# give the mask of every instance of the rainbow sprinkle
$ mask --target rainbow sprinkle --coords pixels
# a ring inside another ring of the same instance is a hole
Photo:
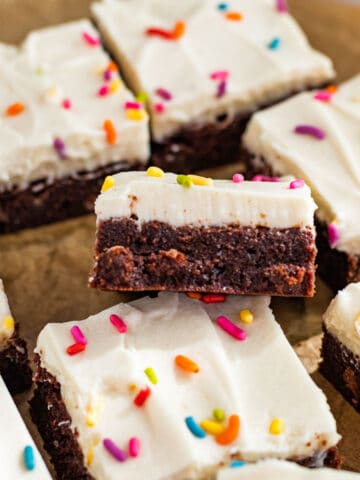
[[[230,462],[230,467],[233,468],[237,468],[245,466],[247,464],[243,461],[237,460]]]
[[[106,119],[103,124],[103,129],[105,133],[106,137],[106,140],[109,145],[113,145],[116,144],[117,138],[117,133],[114,125],[112,121],[108,119]]]
[[[321,129],[318,127],[310,125],[297,125],[294,129],[294,133],[302,135],[308,135],[313,137],[319,140],[323,140],[326,136],[325,132]]]
[[[239,433],[240,429],[240,419],[238,415],[231,415],[229,418],[228,422],[228,426],[226,427],[224,431],[215,437],[216,442],[221,445],[227,445],[233,442],[237,437]]]
[[[17,102],[10,105],[6,108],[5,113],[8,116],[15,116],[20,114],[25,110],[25,106],[21,103],[19,102]]]
[[[206,437],[206,433],[205,432],[197,423],[192,416],[189,416],[185,418],[185,421],[186,425],[190,431],[195,437],[200,438],[204,438]]]
[[[322,91],[320,91],[316,93],[315,93],[313,98],[319,101],[326,102],[330,102],[332,98],[333,94],[330,92],[326,90]]]
[[[287,13],[288,11],[287,1],[285,0],[276,0],[276,8],[278,12],[283,13]]]
[[[163,103],[156,103],[154,106],[155,113],[160,114],[161,114],[165,111],[165,107]]]
[[[243,19],[243,15],[239,12],[231,11],[225,13],[225,18],[230,21],[240,21]]]
[[[118,461],[121,462],[125,462],[127,459],[127,454],[116,445],[111,439],[107,438],[106,437],[103,441],[103,445],[106,450]]]
[[[134,403],[137,407],[141,407],[143,406],[150,395],[151,394],[151,390],[147,385],[145,388],[139,391],[139,392],[134,399]]]
[[[140,452],[140,442],[139,438],[135,437],[131,437],[129,441],[129,445],[128,447],[129,453],[131,457],[138,457],[138,456]]]
[[[66,149],[64,141],[60,138],[59,137],[55,138],[53,142],[53,146],[57,153],[61,159],[65,159],[67,157],[66,153]]]
[[[31,471],[35,469],[35,457],[34,450],[32,446],[25,446],[23,453],[23,457],[24,463],[26,470]]]
[[[186,28],[186,24],[182,21],[178,21],[172,30],[166,30],[161,28],[155,27],[150,27],[146,29],[145,34],[148,36],[153,36],[161,38],[165,40],[178,40],[184,35]]]
[[[238,327],[230,321],[227,317],[223,316],[218,316],[216,320],[217,324],[221,328],[227,333],[234,338],[239,341],[243,341],[246,340],[247,336],[246,332],[242,329]]]
[[[229,76],[229,71],[225,70],[218,70],[209,75],[212,80],[227,80]]]
[[[291,181],[289,185],[289,188],[292,189],[296,189],[304,187],[305,183],[303,179],[296,179],[292,181]]]
[[[271,422],[269,426],[269,433],[273,435],[279,435],[283,433],[285,426],[283,420],[280,418],[274,418]]]
[[[70,330],[71,335],[72,335],[75,342],[79,344],[87,345],[87,340],[85,336],[79,327],[75,325]]]
[[[155,90],[156,95],[157,95],[163,99],[163,100],[168,101],[172,100],[173,96],[172,95],[169,91],[164,88],[159,88]]]
[[[93,47],[99,46],[101,42],[100,43],[100,39],[93,36],[87,32],[83,32],[82,35],[83,40],[90,46]]]
[[[208,434],[216,436],[224,432],[225,428],[222,424],[209,420],[204,420],[200,422],[200,427]]]
[[[334,248],[338,242],[340,238],[339,230],[335,222],[333,222],[328,225],[327,229],[329,246],[332,248]]]
[[[188,175],[181,175],[181,174],[177,176],[177,183],[183,187],[185,188],[189,188],[191,187],[193,183],[191,179],[190,179]]]
[[[158,383],[158,379],[156,374],[153,368],[149,367],[145,369],[144,372],[148,378],[149,380],[152,384],[156,384]]]
[[[222,294],[204,294],[201,299],[204,303],[208,304],[217,303],[222,303],[226,301],[226,295]]]
[[[255,175],[252,179],[253,182],[279,182],[280,180],[280,178],[278,177],[274,177],[262,175]]]
[[[177,355],[175,358],[175,362],[178,367],[185,371],[189,373],[198,373],[200,370],[199,366],[192,360],[189,358],[183,355]]]
[[[107,95],[108,95],[108,94],[110,90],[108,85],[104,85],[100,87],[97,93],[99,97],[100,96],[102,97]]]
[[[115,184],[115,181],[113,177],[111,176],[107,176],[104,181],[101,189],[101,193],[103,193],[111,188],[113,188]]]
[[[212,186],[213,184],[213,179],[197,175],[191,174],[188,175],[188,176],[194,185],[201,186]]]
[[[225,412],[221,409],[217,408],[213,410],[213,415],[214,419],[218,422],[222,422],[225,418]]]
[[[123,334],[127,332],[127,326],[123,320],[117,315],[115,314],[111,314],[109,318],[110,321],[121,334]]]
[[[254,316],[250,310],[248,309],[242,309],[239,314],[239,318],[241,322],[247,324],[251,324],[254,320]]]
[[[269,42],[268,47],[271,50],[275,50],[279,48],[281,43],[281,41],[279,37],[275,37]]]
[[[86,345],[80,343],[76,343],[72,345],[68,347],[67,346],[66,353],[71,356],[76,355],[86,350]]]
[[[129,109],[139,110],[143,108],[142,104],[139,102],[130,101],[126,101],[124,105],[124,107],[126,110]]]
[[[132,121],[141,121],[145,119],[146,118],[146,114],[144,110],[136,109],[126,109],[126,118]]]
[[[160,168],[155,166],[152,166],[148,168],[146,172],[147,176],[159,178],[163,178],[165,175],[164,171]]]
[[[244,182],[244,175],[243,175],[239,173],[235,173],[232,178],[232,181],[235,183],[240,183]]]
[[[72,103],[70,99],[64,99],[62,102],[62,107],[67,110],[71,109],[72,107]]]

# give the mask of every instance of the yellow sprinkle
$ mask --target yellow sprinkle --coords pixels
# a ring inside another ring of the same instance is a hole
[[[224,432],[225,427],[222,425],[214,421],[208,420],[204,420],[200,422],[200,424],[201,428],[207,433],[215,436],[220,434]]]
[[[14,319],[10,316],[6,316],[3,320],[3,326],[6,330],[11,331],[15,330],[14,329],[14,325],[15,325]]]
[[[283,433],[285,427],[284,424],[283,420],[280,418],[274,418],[271,422],[269,428],[269,433],[273,435],[279,435],[282,433]]]
[[[252,313],[249,309],[244,309],[239,312],[240,321],[243,323],[249,324],[253,322],[254,318],[253,314]]]
[[[157,376],[153,368],[149,367],[145,369],[144,372],[147,376],[149,379],[151,383],[155,384],[159,383],[158,382]]]
[[[115,79],[110,83],[109,88],[110,92],[113,93],[117,92],[122,85],[122,83],[120,79]]]
[[[153,166],[151,167],[149,167],[146,172],[148,176],[161,178],[164,177],[165,173],[164,172],[161,168]]]
[[[101,404],[100,400],[97,400],[93,405],[89,405],[87,408],[86,421],[86,425],[89,427],[94,427],[98,420],[100,414]]]
[[[93,463],[94,457],[94,448],[90,448],[90,449],[87,454],[86,461],[87,465],[89,466]]]
[[[107,176],[104,181],[101,189],[101,193],[103,193],[105,192],[111,188],[113,188],[115,184],[114,178],[111,176]]]
[[[201,186],[212,186],[213,184],[213,179],[204,177],[202,176],[189,174],[188,177],[190,178],[194,185]]]
[[[127,109],[126,112],[127,117],[129,120],[136,121],[141,121],[145,119],[146,117],[146,113],[144,110],[138,109]]]

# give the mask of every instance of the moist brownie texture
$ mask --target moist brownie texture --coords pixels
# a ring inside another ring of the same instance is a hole
[[[352,283],[343,290],[339,292],[324,315],[324,322],[323,326],[324,334],[322,348],[322,356],[323,360],[321,364],[320,369],[323,374],[354,407],[360,413],[360,299],[360,283]]]
[[[113,290],[173,290],[227,293],[266,294],[290,296],[312,296],[314,292],[315,260],[316,252],[313,222],[314,205],[306,185],[292,190],[288,182],[272,183],[217,181],[196,176],[185,177],[167,174],[160,178],[151,176],[153,168],[146,172],[120,174],[112,178],[113,186],[101,194],[96,202],[97,224],[97,233],[94,271],[90,279],[90,286]],[[177,183],[184,180],[192,183],[188,189]]]
[[[85,213],[93,209],[94,191],[107,173],[140,168],[148,161],[149,149],[148,115],[123,84],[118,72],[118,68],[101,46],[99,34],[87,19],[31,32],[19,48],[0,44],[0,59],[7,67],[0,73],[0,107],[2,114],[2,125],[0,131],[0,233],[50,222]]]
[[[324,395],[313,383],[276,322],[269,307],[270,297],[228,296],[221,304],[192,299],[183,294],[164,292],[153,298],[146,297],[130,303],[117,305],[83,321],[47,325],[37,341],[38,369],[35,378],[37,385],[32,403],[32,415],[39,428],[60,479],[127,478],[134,480],[183,479],[213,479],[219,468],[237,460],[253,462],[267,457],[289,459],[308,466],[339,465],[339,458],[336,446],[339,440],[335,424]],[[307,402],[300,401],[306,395]]]
[[[182,173],[239,160],[239,138],[251,113],[264,106],[278,101],[298,91],[322,85],[334,77],[334,72],[330,60],[311,48],[299,26],[285,9],[279,9],[274,0],[235,0],[230,4],[221,4],[216,0],[188,0],[172,4],[170,9],[167,0],[135,0],[130,3],[111,0],[94,3],[92,9],[94,18],[110,51],[118,61],[125,77],[132,90],[143,99],[145,93],[151,118],[152,140],[152,162],[163,168]]]
[[[348,282],[360,281],[360,232],[356,217],[360,189],[357,180],[360,171],[357,160],[360,134],[359,125],[360,105],[356,100],[360,85],[360,75],[339,86],[337,90],[333,88],[301,94],[276,106],[255,114],[247,128],[242,141],[242,158],[247,167],[247,176],[251,178],[255,174],[270,175],[293,175],[305,179],[312,190],[312,194],[318,206],[316,221],[318,229],[319,272],[335,291],[345,287]]]
[[[19,327],[15,322],[11,314],[8,302],[1,279],[0,280],[0,374],[4,380],[12,394],[16,394],[25,390],[31,386],[31,370],[29,366],[28,360],[26,342],[19,337]]]

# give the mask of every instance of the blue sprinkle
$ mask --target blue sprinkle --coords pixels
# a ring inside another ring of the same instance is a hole
[[[204,438],[206,437],[206,433],[205,432],[196,422],[193,417],[190,416],[185,418],[185,422],[188,428],[193,435],[198,438]]]
[[[221,3],[219,4],[218,5],[218,9],[222,11],[227,11],[229,7],[227,3]]]
[[[24,449],[23,455],[24,459],[24,463],[27,470],[34,470],[35,466],[35,461],[34,450],[32,446],[26,446]]]
[[[281,41],[280,42],[280,38],[276,37],[272,39],[268,45],[268,48],[272,50],[276,50],[280,45]]]
[[[241,461],[233,461],[232,463],[231,461],[230,467],[235,468],[243,467],[245,464],[245,462]]]

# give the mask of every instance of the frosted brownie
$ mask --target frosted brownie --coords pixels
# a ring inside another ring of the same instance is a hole
[[[51,477],[16,407],[7,389],[3,380],[0,375],[0,403],[1,407],[0,424],[0,454],[1,478],[5,480],[51,480]]]
[[[132,172],[119,174],[111,178],[96,201],[97,228],[95,265],[90,280],[90,286],[110,290],[166,290],[247,294],[262,294],[292,296],[312,296],[314,292],[315,267],[314,262],[316,254],[313,216],[315,205],[311,197],[309,188],[301,181],[267,182],[241,182],[241,175],[235,175],[233,181],[215,180],[198,176],[165,174],[156,167],[150,167],[147,172]]]
[[[358,160],[360,149],[360,75],[338,87],[337,91],[325,90],[301,94],[279,105],[254,115],[243,138],[244,158],[247,163],[249,174],[282,175],[292,174],[304,178],[312,190],[312,194],[319,208],[316,213],[318,232],[317,240],[319,251],[318,261],[320,274],[336,291],[344,287],[347,283],[360,280],[360,226],[356,221],[360,190],[359,182],[360,174],[360,164]]]
[[[92,5],[92,13],[108,48],[120,64],[128,84],[142,98],[147,97],[152,129],[152,163],[167,170],[185,173],[201,168],[237,161],[239,156],[239,138],[252,112],[302,90],[328,83],[335,75],[329,59],[311,48],[297,23],[287,11],[285,0],[234,0],[228,3],[215,0],[185,0],[169,4],[168,0],[135,0],[131,1],[105,0]]]
[[[314,384],[284,336],[269,307],[270,297],[229,296],[223,304],[206,304],[182,294],[163,292],[156,298],[145,297],[128,304],[120,304],[82,321],[47,325],[40,334],[36,349],[39,365],[35,378],[37,386],[32,404],[32,415],[42,435],[60,480],[105,478],[109,480],[123,478],[135,480],[184,479],[212,479],[218,468],[236,459],[251,462],[268,457],[289,459],[309,466],[338,465],[339,459],[336,446],[340,438],[324,395]]]
[[[325,377],[335,386],[354,407],[354,408],[360,412],[360,283],[352,283],[343,290],[333,299],[324,315],[323,329],[324,333],[322,348],[322,355],[323,359],[320,368]]]
[[[2,280],[0,278],[0,373],[12,393],[18,393],[30,387],[31,383],[31,372],[28,361],[26,342],[19,337],[19,329],[12,316]]]
[[[3,66],[0,70],[0,233],[38,225],[93,211],[93,203],[104,178],[107,174],[125,170],[142,168],[149,155],[148,126],[148,116],[123,84],[116,66],[102,48],[98,33],[87,19],[31,32],[19,49],[0,43],[0,62]]]
[[[247,465],[236,468],[236,463],[234,468],[221,470],[216,480],[360,480],[360,474],[342,471],[335,472],[329,469],[307,469],[289,462],[270,460],[253,465]]]

